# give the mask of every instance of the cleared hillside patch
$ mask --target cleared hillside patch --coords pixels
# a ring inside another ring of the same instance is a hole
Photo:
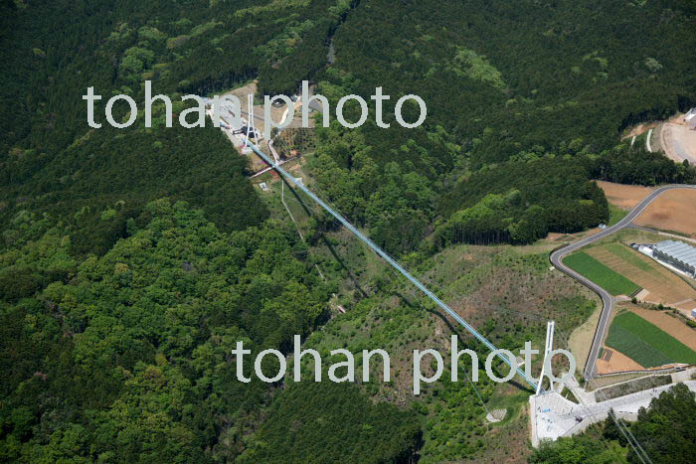
[[[627,211],[632,209],[638,205],[641,201],[651,193],[653,189],[648,187],[633,185],[628,185],[604,181],[596,181],[597,185],[602,189],[611,205]],[[635,143],[639,144],[638,138]],[[644,140],[641,142],[644,144]]]

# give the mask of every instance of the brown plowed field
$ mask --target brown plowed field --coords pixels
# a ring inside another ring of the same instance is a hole
[[[632,209],[653,191],[653,189],[648,187],[632,185],[627,185],[603,181],[596,181],[598,186],[603,190],[609,202],[614,205],[622,209],[628,210]]]
[[[599,374],[606,374],[620,372],[639,370],[645,369],[643,366],[627,356],[613,349],[605,347],[603,351],[603,356],[599,359],[597,361],[596,367]]]
[[[634,222],[639,225],[669,231],[679,232],[696,238],[696,190],[679,189],[666,192],[645,210],[645,212]]]

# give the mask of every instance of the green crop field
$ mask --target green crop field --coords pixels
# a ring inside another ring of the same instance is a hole
[[[565,264],[607,290],[613,295],[632,295],[641,290],[641,287],[622,275],[614,271],[594,258],[583,252],[579,252],[565,258]]]
[[[623,353],[645,367],[655,367],[676,362],[681,363],[696,364],[696,352],[656,326],[634,313],[627,312],[618,315],[612,323],[607,341],[607,345]]]
[[[639,269],[650,272],[655,272],[657,264],[656,263],[628,246],[618,242],[614,242],[604,245],[605,248],[615,255],[621,258],[628,263],[639,268]]]

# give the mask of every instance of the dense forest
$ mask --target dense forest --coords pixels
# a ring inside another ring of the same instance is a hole
[[[288,352],[292,335],[312,332],[325,315],[328,289],[305,258],[306,249],[292,230],[274,221],[227,235],[186,204],[161,200],[145,205],[143,225],[129,224],[128,235],[102,256],[77,260],[71,256],[71,236],[58,227],[49,227],[28,217],[14,225],[19,229],[46,229],[40,236],[0,256],[3,265],[2,342],[2,405],[0,412],[0,462],[225,462],[245,450],[248,433],[256,427],[262,412],[260,408],[271,401],[272,389],[256,380],[247,385],[237,381],[229,361],[230,351],[240,339],[255,352],[270,346]],[[309,396],[281,404],[287,413],[306,415],[308,408],[342,430],[330,452],[345,451],[351,442],[358,452],[362,438],[379,441],[381,446],[353,462],[389,462],[398,456],[408,456],[418,442],[419,425],[404,412],[389,404],[372,405],[357,388],[301,392]],[[37,274],[54,281],[38,292],[32,279]],[[311,428],[297,433],[320,448]],[[322,396],[326,405],[301,405],[302,401]],[[269,426],[259,432],[276,440],[278,432]],[[357,415],[349,415],[346,404],[361,404]],[[280,458],[262,462],[280,462],[287,451],[279,447]],[[255,444],[251,456],[262,454]],[[330,453],[321,462],[330,462]]]
[[[78,202],[109,201],[127,187],[133,212],[156,195],[172,195],[206,208],[244,196],[234,188],[214,155],[209,160],[212,170],[202,167],[203,161],[195,156],[169,156],[169,151],[188,152],[187,145],[210,138],[199,133],[182,144],[179,130],[132,131],[136,138],[104,129],[87,131],[82,95],[90,85],[103,94],[123,92],[142,100],[144,79],[153,80],[156,91],[176,97],[186,93],[208,94],[257,77],[261,93],[296,92],[301,79],[313,80],[334,105],[339,97],[352,92],[367,97],[380,85],[390,95],[417,94],[428,103],[427,125],[414,131],[393,124],[388,131],[370,123],[355,131],[334,125],[319,132],[318,154],[311,168],[321,190],[354,221],[367,228],[379,243],[396,254],[418,249],[423,238],[438,228],[438,243],[456,241],[529,243],[550,231],[563,232],[594,226],[608,218],[606,204],[587,182],[594,178],[633,183],[694,182],[694,167],[677,167],[657,155],[619,144],[619,134],[631,124],[667,116],[696,104],[696,66],[692,58],[694,17],[690,3],[663,0],[652,2],[500,2],[403,2],[397,7],[384,0],[360,1],[336,0],[214,1],[184,0],[177,2],[2,2],[2,61],[14,64],[0,78],[0,161],[2,165],[3,223],[21,207],[67,206]],[[512,195],[518,190],[525,209],[505,201],[493,207],[501,222],[484,226],[468,217],[491,214],[491,197],[471,210],[489,194]],[[526,172],[504,190],[484,183],[501,172],[519,168]],[[525,186],[543,166],[551,164],[546,185],[528,193]],[[393,121],[393,99],[385,105],[385,122]],[[87,192],[83,186],[94,179],[103,187]],[[585,212],[571,220],[578,204]],[[155,187],[149,173],[163,178]],[[185,185],[174,185],[168,180],[183,178]],[[571,183],[559,196],[558,184]],[[224,222],[219,211],[211,220]],[[116,194],[103,199],[107,188]],[[413,110],[405,106],[406,120]]]
[[[608,220],[606,200],[588,180],[599,179],[648,185],[672,182],[696,182],[696,170],[689,166],[678,166],[661,156],[620,142],[621,131],[638,122],[664,118],[696,104],[696,70],[691,51],[696,43],[692,31],[696,24],[689,2],[616,2],[527,1],[405,2],[399,8],[384,0],[360,3],[332,37],[336,60],[317,76],[323,94],[339,96],[350,92],[370,96],[376,86],[385,86],[384,93],[395,95],[415,93],[428,103],[428,127],[421,130],[405,130],[393,124],[388,131],[368,122],[357,134],[332,126],[319,152],[333,157],[335,164],[319,158],[315,169],[320,187],[356,221],[368,227],[376,241],[396,253],[418,249],[423,237],[436,230],[436,245],[460,241],[479,243],[529,243],[551,232],[574,232]],[[394,163],[398,163],[403,182],[394,184]],[[393,115],[388,112],[384,119],[393,122]]]
[[[142,113],[131,129],[89,128],[83,96],[90,85],[105,97],[124,92],[142,103],[145,80],[175,101],[188,92],[208,96],[257,78],[261,94],[295,93],[302,79],[313,81],[334,106],[339,97],[353,92],[368,98],[379,85],[390,95],[419,94],[428,104],[428,120],[421,129],[380,128],[371,122],[353,131],[334,123],[316,131],[317,152],[306,160],[313,187],[386,249],[413,264],[453,301],[466,296],[475,324],[499,345],[512,348],[520,337],[543,338],[535,324],[510,319],[502,306],[524,306],[531,319],[553,315],[565,331],[581,323],[593,304],[572,288],[563,295],[534,294],[535,288],[495,296],[497,305],[487,304],[479,292],[522,280],[559,288],[546,274],[547,258],[475,248],[480,267],[459,259],[445,277],[440,259],[459,246],[531,243],[552,231],[575,232],[609,220],[608,204],[593,179],[649,185],[670,182],[696,182],[696,169],[620,141],[623,131],[635,123],[667,117],[696,104],[695,1],[495,0],[437,1],[339,0],[0,0],[0,261],[0,462],[240,462],[393,463],[477,460],[498,442],[487,437],[524,430],[518,415],[498,429],[483,423],[486,405],[500,400],[492,385],[433,387],[421,401],[401,398],[398,385],[387,385],[387,394],[372,385],[243,385],[235,381],[230,350],[241,339],[256,351],[272,347],[290,353],[293,333],[326,350],[326,339],[361,349],[363,330],[399,351],[412,347],[407,343],[433,341],[435,326],[408,291],[337,232],[334,225],[315,217],[307,243],[287,221],[279,221],[275,202],[261,198],[247,178],[248,163],[216,129],[165,128],[160,106],[156,108],[154,128],[144,129]],[[667,442],[653,430],[666,417],[692,429],[676,412],[692,407],[685,393],[678,389],[642,414],[632,431],[650,444],[652,458],[680,462],[683,442]],[[558,449],[574,449],[581,462],[608,462],[605,456],[592,461],[590,439],[601,438],[626,456],[626,446],[607,426],[600,432],[546,447],[533,456],[534,462],[557,462]],[[340,323],[330,318],[336,298],[356,310]],[[393,100],[386,105],[385,121],[394,123]],[[348,248],[348,264],[340,260],[333,248]],[[405,119],[414,119],[414,108],[404,106]],[[471,274],[444,285],[467,269]],[[319,243],[333,251],[320,255]]]

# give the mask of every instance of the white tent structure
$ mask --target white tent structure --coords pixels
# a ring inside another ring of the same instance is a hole
[[[693,108],[685,115],[684,120],[688,127],[692,130],[696,130],[696,107],[694,108]]]

